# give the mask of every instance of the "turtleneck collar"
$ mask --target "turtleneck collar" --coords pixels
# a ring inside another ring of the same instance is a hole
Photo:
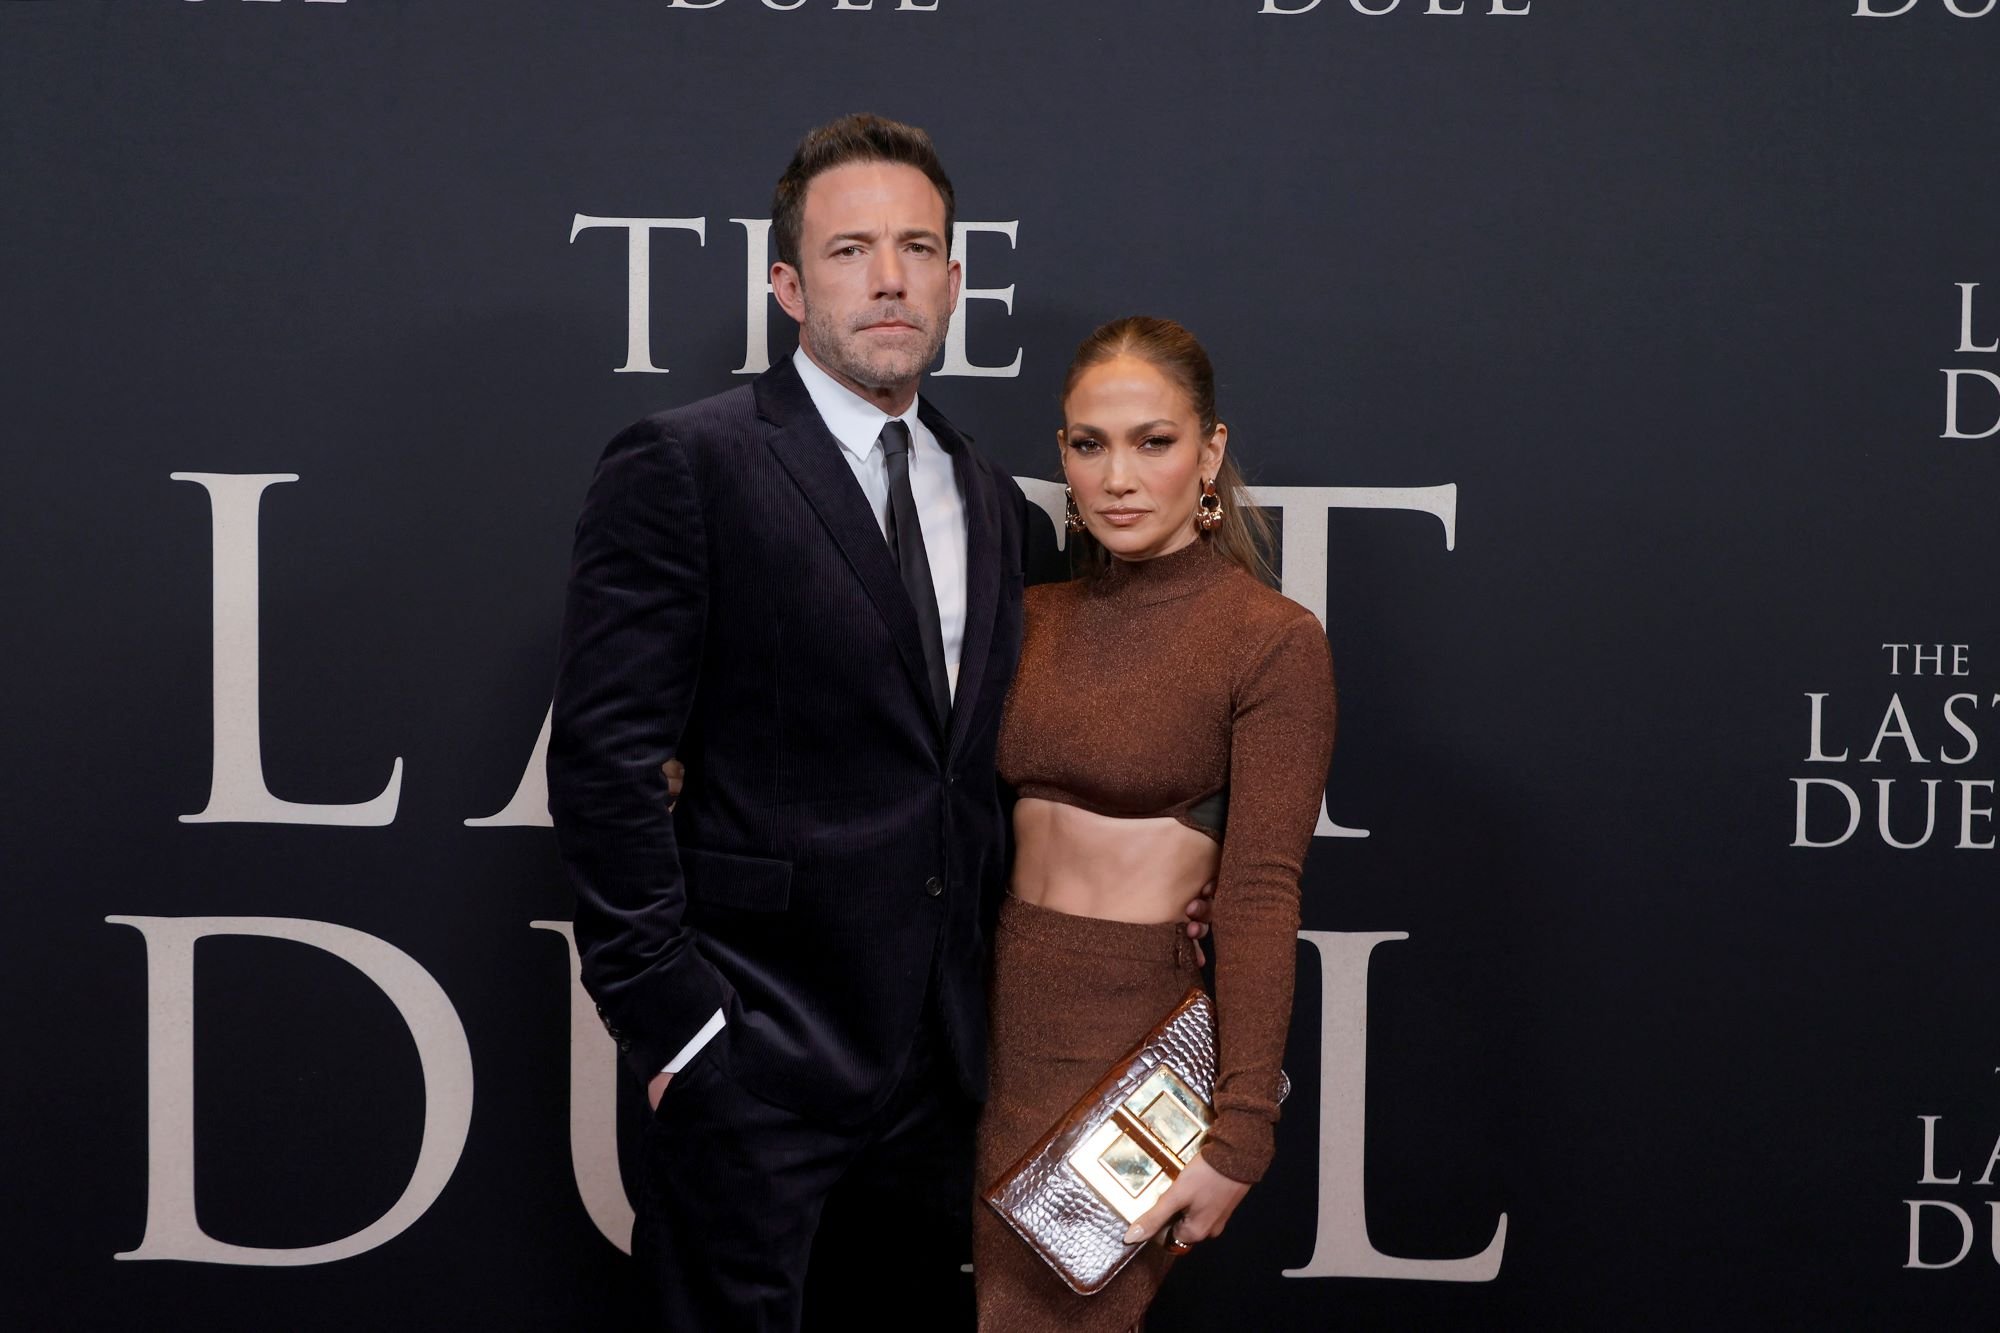
[[[1093,592],[1132,604],[1148,605],[1189,595],[1234,567],[1216,551],[1214,540],[1197,535],[1189,544],[1167,554],[1140,561],[1130,561],[1114,558],[1101,578],[1094,581]]]

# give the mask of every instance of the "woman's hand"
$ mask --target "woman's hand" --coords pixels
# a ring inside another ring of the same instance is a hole
[[[1165,1227],[1168,1248],[1184,1254],[1186,1247],[1220,1234],[1251,1186],[1225,1177],[1198,1154],[1156,1204],[1130,1228],[1123,1239],[1129,1244],[1151,1239]]]

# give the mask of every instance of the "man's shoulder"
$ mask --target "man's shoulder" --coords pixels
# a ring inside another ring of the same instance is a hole
[[[757,407],[753,386],[745,384],[689,403],[655,412],[637,424],[690,446],[732,441],[757,420]]]
[[[725,459],[740,459],[742,449],[756,438],[760,427],[753,390],[746,385],[681,405],[657,411],[630,423],[607,446],[607,456],[622,455],[653,460],[656,465],[691,469],[697,479],[710,479],[719,471],[730,471]]]

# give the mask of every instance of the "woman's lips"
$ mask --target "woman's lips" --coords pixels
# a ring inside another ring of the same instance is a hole
[[[1139,509],[1107,509],[1098,511],[1100,516],[1115,527],[1128,527],[1143,519],[1150,511]]]

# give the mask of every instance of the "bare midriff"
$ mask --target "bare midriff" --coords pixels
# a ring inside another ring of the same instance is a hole
[[[1215,840],[1171,817],[1116,818],[1051,800],[1024,798],[1017,803],[1014,814],[1016,849],[1010,889],[1014,896],[1035,905],[1070,914],[1140,924],[1184,921],[1187,905],[1217,876],[1222,849]]]

